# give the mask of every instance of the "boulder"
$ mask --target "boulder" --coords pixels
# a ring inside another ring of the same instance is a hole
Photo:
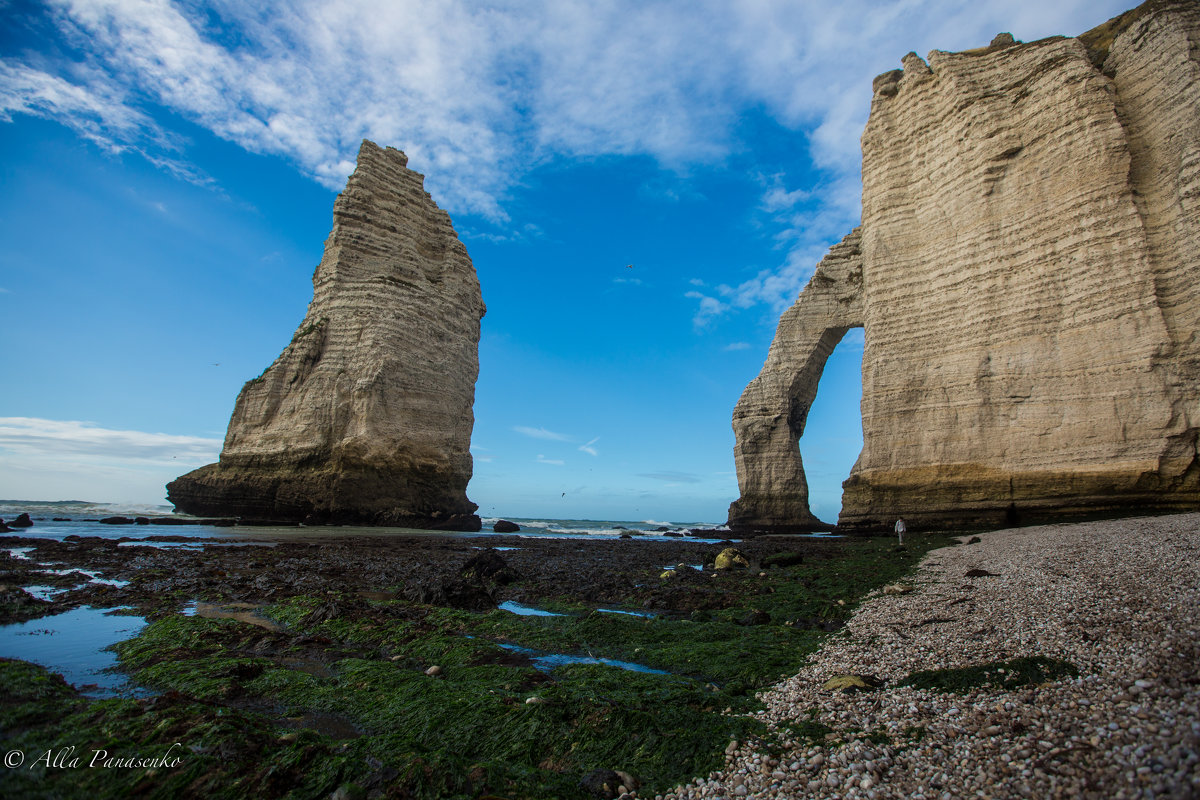
[[[482,582],[489,581],[502,585],[506,585],[518,579],[518,574],[510,568],[506,561],[498,551],[489,548],[474,555],[469,559],[460,570],[460,577],[467,581]]]
[[[714,560],[714,569],[721,570],[749,568],[749,561],[741,552],[731,546],[721,550]]]
[[[493,531],[499,533],[512,533],[519,532],[521,529],[519,525],[513,522],[506,520],[499,520],[493,524]]]
[[[622,783],[622,778],[616,771],[605,769],[596,769],[586,775],[581,779],[580,786],[594,797],[609,800],[618,797],[618,790]]]
[[[9,526],[15,528],[25,528],[32,527],[34,523],[31,519],[28,513],[21,513],[13,520],[8,523]]]
[[[766,556],[761,559],[761,566],[766,567],[777,567],[781,568],[799,565],[803,563],[803,556],[799,553],[791,551],[776,553]]]
[[[491,592],[479,583],[472,581],[451,579],[421,585],[406,589],[404,595],[409,601],[424,604],[475,611],[488,611],[496,608],[498,604]]]

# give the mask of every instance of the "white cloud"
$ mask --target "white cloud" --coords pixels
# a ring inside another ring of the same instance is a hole
[[[216,461],[223,443],[218,439],[103,428],[88,422],[47,420],[38,418],[0,417],[0,448],[20,457],[35,455],[72,458],[82,456],[165,464],[171,461],[194,462]]]
[[[749,343],[740,341],[731,343],[722,348],[723,351],[728,352],[738,351],[750,349],[751,345]]]
[[[0,122],[10,121],[13,114],[24,114],[55,120],[69,127],[79,136],[112,153],[131,151],[140,154],[156,166],[182,179],[202,185],[212,184],[211,179],[177,156],[181,146],[175,137],[162,130],[148,115],[128,104],[125,89],[100,70],[78,69],[79,84],[9,59],[0,58]]]
[[[720,301],[716,298],[697,291],[689,291],[683,296],[690,299],[695,299],[699,301],[699,307],[693,318],[693,324],[698,329],[703,329],[715,318],[729,310],[729,305]]]
[[[511,429],[526,436],[538,439],[567,442],[571,441],[571,437],[564,434],[557,433],[540,427],[536,428],[525,426],[515,426]]]
[[[36,418],[10,417],[0,419],[0,484],[9,496],[30,499],[94,498],[145,503],[162,503],[166,482],[195,468],[217,460],[222,443],[220,439],[104,428],[89,422],[49,420]]]
[[[719,162],[739,148],[744,114],[758,110],[795,133],[831,181],[810,191],[821,201],[857,185],[858,137],[868,109],[872,76],[893,67],[908,50],[959,49],[986,44],[998,30],[1012,30],[1020,39],[1081,31],[1122,10],[1126,0],[1015,0],[964,4],[953,0],[850,0],[797,3],[790,0],[671,0],[650,4],[632,0],[580,3],[516,0],[490,4],[461,0],[343,0],[335,4],[314,0],[210,1],[203,6],[159,0],[49,0],[57,25],[81,61],[36,67],[7,61],[3,80],[4,110],[56,118],[97,142],[118,148],[157,138],[146,98],[252,151],[284,155],[330,188],[341,189],[362,136],[405,149],[414,169],[428,173],[433,196],[452,210],[478,213],[503,222],[506,194],[529,168],[556,156],[647,155],[670,167]],[[763,199],[783,203],[799,201],[796,188]],[[856,212],[841,210],[837,227],[848,229]],[[177,153],[163,146],[173,164]]]
[[[811,198],[813,192],[802,189],[787,190],[784,184],[782,173],[771,176],[769,187],[764,193],[760,202],[763,209],[769,212],[790,211],[798,204]]]
[[[562,460],[554,459],[547,459],[543,454],[539,454],[536,459],[536,463],[559,466],[562,466],[566,463]]]
[[[593,456],[598,456],[598,452],[593,446],[598,442],[600,437],[596,437],[585,444],[578,447],[578,450],[589,454]]]

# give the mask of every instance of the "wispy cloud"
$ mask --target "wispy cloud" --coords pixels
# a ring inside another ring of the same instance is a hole
[[[585,444],[578,447],[578,450],[593,456],[598,456],[598,452],[593,446],[598,442],[600,437],[596,437]]]
[[[166,0],[47,0],[53,20],[75,62],[41,56],[4,60],[0,80],[0,114],[25,113],[55,118],[105,148],[138,148],[168,169],[185,169],[175,143],[166,140],[149,112],[157,105],[251,151],[283,155],[330,188],[341,189],[361,137],[404,148],[415,169],[428,172],[431,191],[450,209],[505,221],[505,199],[529,168],[556,156],[647,155],[672,168],[722,161],[741,148],[746,112],[760,112],[806,141],[811,159],[829,178],[810,188],[787,187],[785,175],[763,195],[767,211],[857,191],[858,138],[868,111],[871,80],[907,52],[980,46],[1003,28],[1027,39],[1059,33],[1077,33],[1122,10],[1128,0],[1015,0],[964,4],[953,0],[852,0],[800,3],[783,0],[666,0],[662,2],[551,3],[529,0],[484,4],[463,0],[345,0],[341,2],[173,3]],[[835,213],[838,229],[852,225],[856,210]]]
[[[562,460],[556,459],[547,459],[543,454],[539,454],[536,459],[536,463],[559,466],[562,466],[566,463]]]
[[[571,441],[571,437],[567,435],[554,432],[542,427],[535,428],[526,426],[514,426],[511,430],[533,438],[546,440],[567,442]]]
[[[190,463],[215,461],[223,443],[218,439],[103,428],[88,422],[51,420],[38,418],[0,417],[0,448],[20,457],[32,455],[66,457],[88,456],[109,459],[163,463],[172,461]]]
[[[662,481],[672,483],[701,483],[701,478],[691,473],[671,471],[660,471],[649,473],[640,473],[639,477]]]
[[[127,89],[102,70],[76,66],[73,81],[18,62],[14,59],[0,57],[0,122],[10,121],[13,114],[24,114],[54,120],[72,129],[77,135],[110,153],[137,152],[159,168],[184,180],[201,185],[211,185],[212,180],[180,156],[182,144],[177,137],[165,131],[148,115],[130,104]]]
[[[751,346],[748,342],[732,342],[721,349],[725,352],[730,352],[750,349]]]
[[[729,305],[714,297],[697,291],[689,291],[683,296],[686,298],[699,300],[699,307],[693,318],[693,324],[698,329],[703,329],[714,319],[729,310]]]

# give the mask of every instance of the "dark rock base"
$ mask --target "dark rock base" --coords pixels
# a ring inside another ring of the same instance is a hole
[[[447,479],[432,470],[415,470],[401,473],[366,467],[293,466],[275,467],[254,465],[230,466],[221,463],[204,466],[167,484],[167,498],[180,512],[198,516],[239,517],[242,524],[262,523],[381,526],[468,532],[480,531],[482,525],[474,504],[465,497],[465,481]]]

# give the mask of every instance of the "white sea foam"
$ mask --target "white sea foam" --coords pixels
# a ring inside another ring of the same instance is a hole
[[[143,516],[159,516],[173,514],[173,506],[164,504],[117,503],[82,501],[44,501],[0,500],[0,518],[9,519],[26,512],[32,517],[70,517]]]

